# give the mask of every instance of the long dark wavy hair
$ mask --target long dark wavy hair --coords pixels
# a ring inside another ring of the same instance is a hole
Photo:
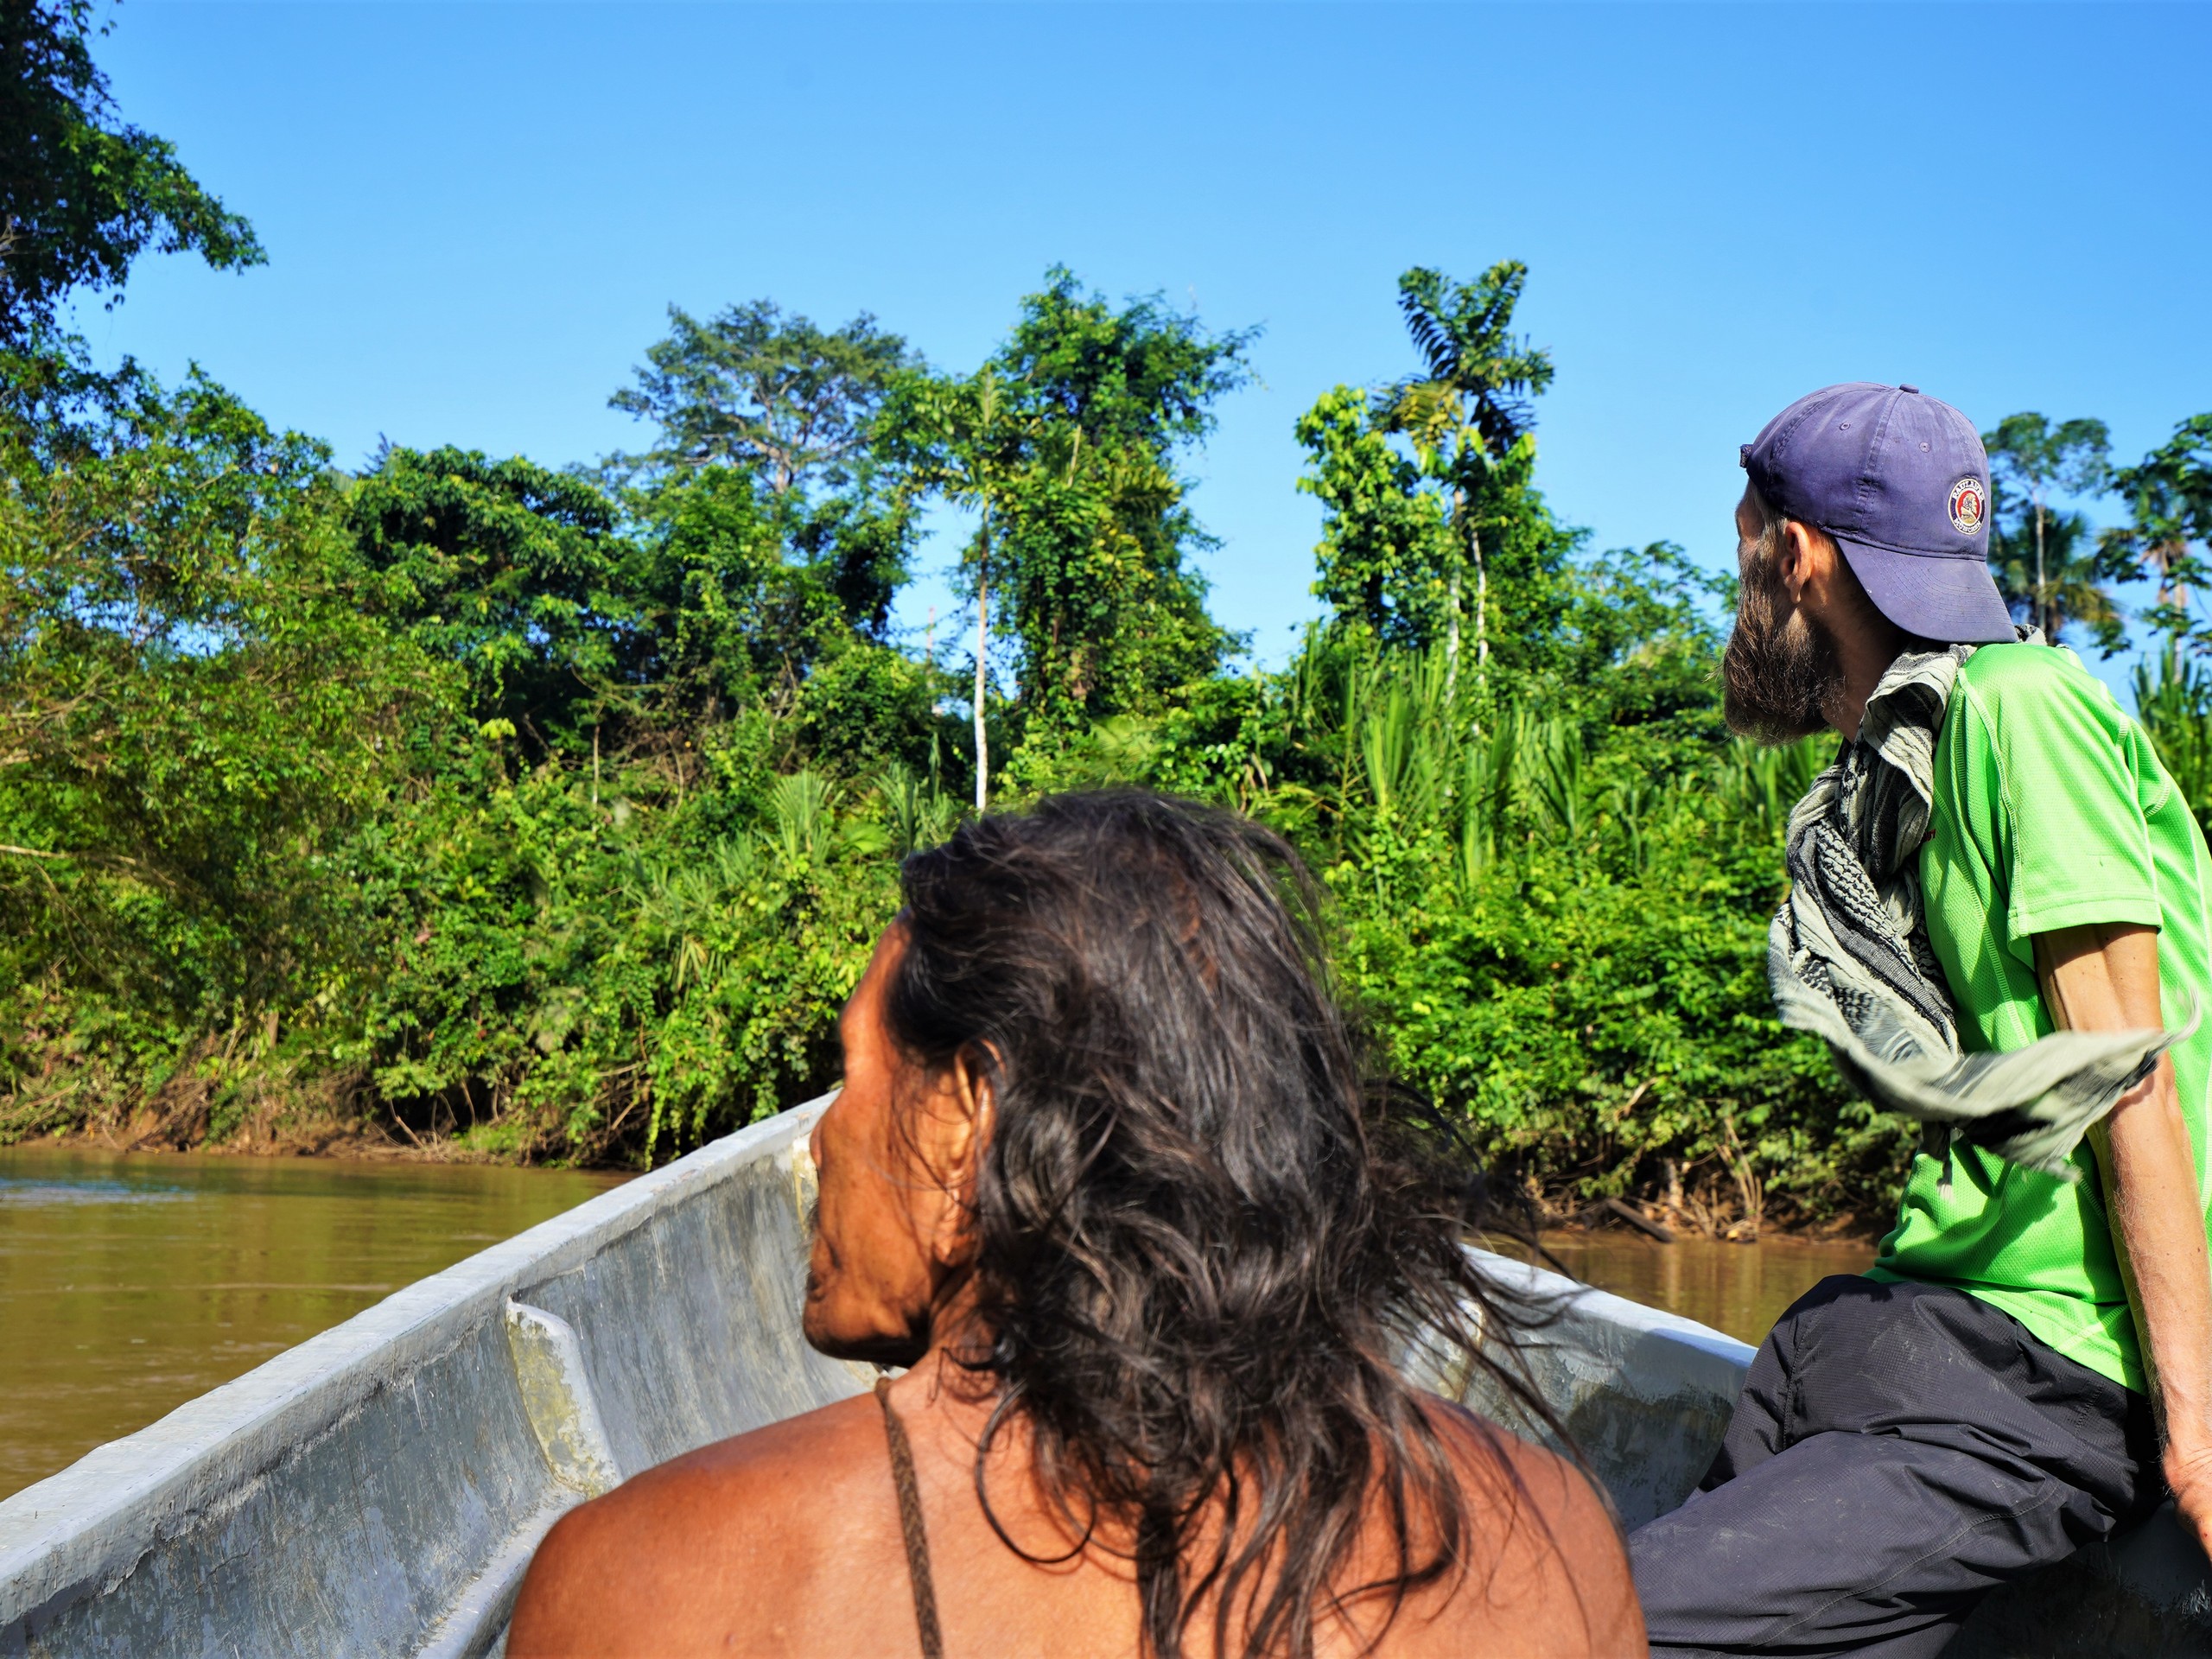
[[[1477,1367],[1548,1421],[1497,1347],[1532,1316],[1476,1270],[1461,1246],[1471,1221],[1469,1171],[1414,1099],[1374,1084],[1353,1023],[1328,988],[1318,884],[1282,838],[1235,814],[1134,791],[1050,797],[1022,814],[984,817],[903,866],[905,948],[886,992],[887,1028],[910,1058],[934,1070],[966,1051],[991,1083],[996,1115],[972,1195],[981,1338],[960,1362],[998,1400],[975,1466],[977,1495],[990,1515],[984,1459],[995,1435],[1016,1426],[1032,1438],[1039,1489],[1075,1535],[1133,1554],[1146,1650],[1175,1659],[1207,1605],[1218,1653],[1311,1655],[1317,1621],[1380,1606],[1386,1630],[1409,1592],[1465,1567],[1470,1503],[1522,1499],[1503,1455],[1476,1459],[1487,1491],[1471,1495],[1402,1366],[1417,1340],[1430,1368]],[[1374,1547],[1370,1515],[1388,1525],[1390,1570],[1353,1580]]]

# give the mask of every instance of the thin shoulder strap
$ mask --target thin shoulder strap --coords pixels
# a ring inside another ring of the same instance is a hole
[[[936,1603],[927,1541],[910,1444],[901,1421],[891,1402],[888,1377],[879,1376],[874,1391],[883,1413],[915,1614],[924,1659],[943,1659],[944,1643]]]

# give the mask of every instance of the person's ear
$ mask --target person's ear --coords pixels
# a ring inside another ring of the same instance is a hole
[[[1791,518],[1783,522],[1777,555],[1779,575],[1793,604],[1802,604],[1808,588],[1821,585],[1826,575],[1827,543],[1810,526]]]
[[[954,1058],[938,1110],[942,1115],[935,1128],[932,1165],[948,1201],[940,1210],[929,1243],[933,1255],[942,1263],[951,1266],[963,1260],[973,1249],[973,1214],[981,1160],[995,1126],[995,1096],[986,1053],[974,1046],[964,1048]]]

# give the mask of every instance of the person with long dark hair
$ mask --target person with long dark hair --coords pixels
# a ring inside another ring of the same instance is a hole
[[[907,1370],[865,1395],[717,1444],[649,1472],[566,1517],[547,1538],[525,1581],[507,1649],[512,1657],[574,1653],[995,1656],[1636,1655],[1645,1644],[1619,1533],[1604,1501],[1574,1467],[1405,1380],[1411,1352],[1514,1377],[1504,1350],[1525,1319],[1465,1253],[1466,1177],[1409,1098],[1376,1085],[1328,981],[1313,880],[1281,838],[1236,815],[1131,791],[1051,798],[1025,814],[984,817],[903,867],[905,902],[842,1016],[845,1082],[813,1134],[819,1181],[804,1329],[817,1350]]]

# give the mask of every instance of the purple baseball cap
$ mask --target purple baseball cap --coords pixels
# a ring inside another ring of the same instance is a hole
[[[1852,383],[1827,387],[1799,399],[1769,423],[1753,442],[1741,447],[1741,462],[1762,497],[1784,516],[1818,527],[1834,537],[1870,598],[1885,616],[1910,634],[1946,644],[2012,641],[2015,627],[1986,565],[1991,494],[1987,458],[1974,427],[1960,411],[1911,386]]]

